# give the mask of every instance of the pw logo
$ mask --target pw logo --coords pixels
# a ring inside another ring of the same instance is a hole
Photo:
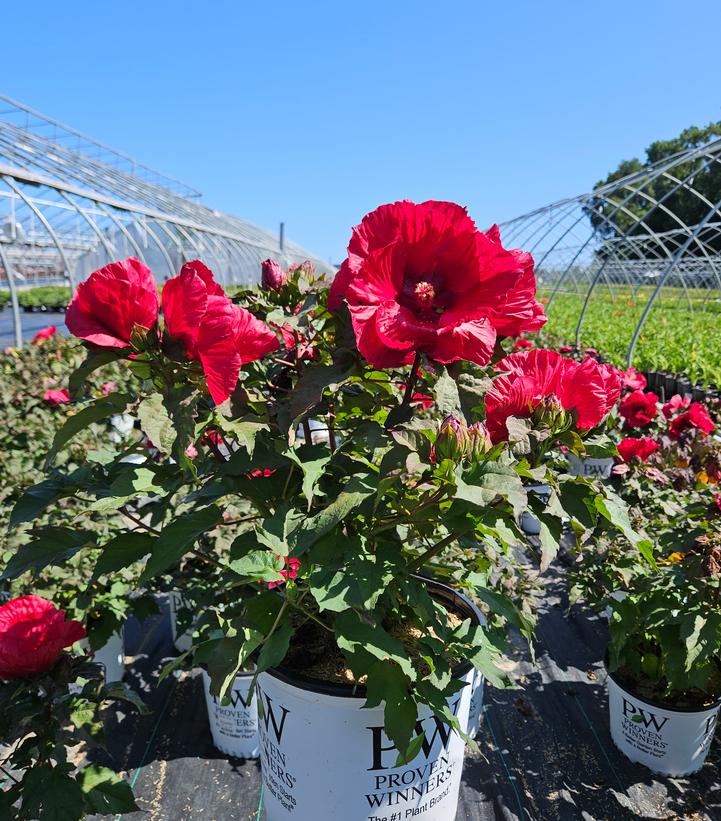
[[[625,698],[623,698],[623,715],[636,724],[643,724],[648,730],[651,726],[659,733],[669,719],[666,717],[659,721],[659,716],[650,711],[639,708],[630,702]]]

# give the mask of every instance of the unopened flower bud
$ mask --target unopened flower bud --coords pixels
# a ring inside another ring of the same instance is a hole
[[[539,427],[546,427],[555,432],[559,432],[563,430],[568,426],[569,420],[561,403],[554,394],[541,400],[535,409],[532,416],[532,420],[535,425]]]
[[[453,416],[447,416],[440,425],[435,444],[435,454],[437,459],[450,459],[455,462],[459,462],[466,458],[469,452],[470,440],[468,429],[462,421]]]
[[[135,353],[141,353],[147,350],[150,346],[150,330],[142,325],[135,324],[130,335],[130,345]]]
[[[475,422],[468,429],[469,440],[470,442],[468,455],[472,462],[482,461],[483,457],[492,448],[492,443],[486,427],[483,422]]]
[[[279,291],[286,283],[288,279],[288,275],[277,262],[271,259],[267,259],[261,263],[261,286],[263,290],[267,290]]]

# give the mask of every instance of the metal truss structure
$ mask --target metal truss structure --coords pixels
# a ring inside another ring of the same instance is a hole
[[[504,244],[530,251],[534,256],[540,293],[545,297],[547,311],[552,319],[554,305],[574,297],[578,309],[575,344],[581,345],[585,321],[594,307],[616,303],[622,294],[632,298],[627,301],[638,309],[628,313],[627,364],[632,365],[636,344],[651,313],[673,307],[694,311],[709,310],[717,314],[721,297],[721,139],[680,152],[587,193],[542,207],[500,225]]]
[[[0,94],[0,289],[10,290],[14,314],[17,345],[21,339],[16,291],[30,284],[76,284],[110,261],[135,256],[147,263],[160,282],[176,274],[186,260],[202,258],[223,285],[246,284],[258,281],[262,259],[271,258],[286,266],[309,259],[319,270],[330,271],[330,267],[293,243],[280,237],[237,218],[214,210],[200,203],[201,193],[138,163],[133,159]]]

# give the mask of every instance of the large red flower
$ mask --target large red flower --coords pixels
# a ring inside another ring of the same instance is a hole
[[[716,427],[713,421],[704,406],[697,402],[692,403],[687,411],[674,418],[669,425],[669,435],[676,440],[685,431],[692,428],[700,430],[703,434],[708,434],[714,431]]]
[[[656,418],[658,411],[658,396],[652,392],[645,393],[641,390],[636,390],[624,397],[619,406],[619,411],[626,421],[627,425],[631,427],[644,427],[649,424]]]
[[[428,201],[420,204],[404,201],[378,207],[353,230],[346,259],[334,280],[329,295],[329,309],[337,310],[344,299],[348,304],[360,353],[375,367],[397,367],[411,362],[418,351],[444,363],[468,359],[484,366],[491,358],[497,335],[518,335],[524,331],[538,331],[546,321],[542,307],[535,299],[536,286],[531,255],[521,251],[503,249],[496,225],[486,234],[479,232],[464,208],[449,202]]]
[[[68,389],[47,389],[43,395],[43,400],[52,405],[66,404],[71,402],[71,398]]]
[[[87,635],[81,622],[72,620],[66,621],[64,612],[56,609],[52,603],[40,597],[29,595],[12,600],[0,607],[0,679],[9,680],[30,676],[47,671],[55,664],[64,649]]]
[[[503,441],[508,435],[506,421],[510,415],[527,419],[544,400],[555,398],[565,410],[574,412],[576,426],[580,429],[589,429],[597,425],[610,411],[618,400],[621,389],[620,379],[614,369],[588,358],[580,363],[562,356],[556,352],[544,349],[535,349],[525,353],[512,354],[497,362],[496,370],[509,372],[494,380],[492,388],[486,395],[487,426],[493,442]]]
[[[624,439],[617,445],[617,449],[622,460],[627,463],[634,459],[638,459],[643,462],[647,461],[651,454],[659,449],[659,445],[652,438],[648,437],[634,438],[629,437]]]
[[[91,274],[86,281],[79,285],[67,309],[65,321],[70,332],[75,336],[102,347],[122,348],[129,346],[131,333],[136,325],[150,329],[156,324],[158,313],[158,297],[157,286],[149,268],[137,259],[132,257],[120,262],[114,262]]]
[[[271,329],[245,309],[233,304],[219,284],[214,280],[212,272],[200,261],[185,263],[179,275],[168,281],[163,287],[162,304],[168,336],[182,342],[189,359],[201,362],[211,396],[217,404],[224,402],[236,387],[241,366],[279,348],[277,337]]]
[[[36,345],[41,343],[45,340],[50,338],[57,334],[57,327],[54,325],[50,325],[40,330],[32,337],[31,344]]]

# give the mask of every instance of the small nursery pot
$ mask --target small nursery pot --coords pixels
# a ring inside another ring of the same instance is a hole
[[[655,773],[672,776],[684,776],[696,772],[704,763],[714,734],[721,701],[710,707],[694,710],[676,709],[649,702],[634,695],[620,685],[608,674],[609,711],[611,736],[618,749],[632,761],[643,764]]]
[[[538,535],[540,532],[541,523],[529,510],[523,512],[520,523],[521,529],[528,535]],[[527,489],[529,493],[533,493],[547,501],[550,496],[551,490],[550,485],[546,484],[531,485]]]
[[[186,652],[192,645],[192,637],[194,629],[193,621],[184,632],[179,635],[178,632],[177,621],[178,615],[182,609],[186,609],[190,607],[190,603],[182,595],[179,591],[172,590],[168,594],[168,599],[172,637],[175,648],[180,652]]]
[[[574,454],[568,453],[569,473],[574,476],[581,476],[602,479],[608,479],[611,475],[614,464],[614,458],[580,458]]]
[[[317,681],[279,668],[260,673],[258,681],[260,747],[266,821],[306,821],[335,818],[345,821],[368,821],[372,819],[418,819],[422,821],[455,821],[465,746],[460,736],[436,717],[424,705],[420,708],[417,728],[427,733],[419,754],[409,763],[396,768],[397,753],[384,731],[383,705],[365,710],[365,687]],[[469,662],[457,666],[454,674],[468,683],[448,701],[461,726],[467,727],[474,671]],[[438,599],[478,623],[477,610],[465,597],[442,584],[428,581],[429,591]]]
[[[204,668],[202,674],[210,727],[214,745],[220,751],[238,758],[259,758],[257,699],[255,693],[249,699],[249,691],[254,672],[242,673],[236,676],[228,705],[223,705],[217,697],[211,694],[210,689],[211,680]]]

